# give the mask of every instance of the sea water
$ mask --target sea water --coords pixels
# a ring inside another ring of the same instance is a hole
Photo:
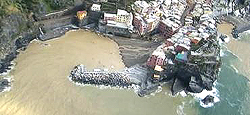
[[[116,68],[123,68],[122,60],[120,58],[118,48],[114,42],[91,33],[83,31],[75,31],[67,34],[62,38],[46,42],[46,47],[36,42],[32,43],[25,52],[22,52],[17,59],[17,64],[13,72],[15,82],[13,82],[13,87],[10,92],[0,95],[0,114],[5,114],[46,115],[54,114],[59,115],[63,114],[72,115],[70,114],[79,115],[83,114],[90,115],[145,115],[149,114],[166,115],[220,115],[249,115],[249,84],[248,79],[239,72],[237,73],[233,67],[233,62],[238,60],[238,58],[228,51],[224,50],[222,59],[223,65],[222,63],[220,74],[215,87],[219,101],[211,107],[207,108],[202,107],[197,99],[190,95],[185,95],[182,91],[181,95],[172,96],[170,90],[171,84],[165,84],[155,93],[146,97],[140,97],[131,90],[110,89],[87,86],[85,87],[79,87],[68,80],[68,76],[75,65],[82,64],[92,68],[101,67],[108,68],[112,66]]]
[[[221,70],[217,81],[217,85],[214,87],[218,90],[219,96],[220,101],[213,106],[209,108],[205,108],[201,107],[197,102],[196,104],[199,109],[198,110],[198,114],[203,115],[249,115],[250,113],[249,108],[250,98],[250,92],[249,81],[246,76],[244,76],[240,73],[238,71],[233,64],[236,62],[240,62],[239,58],[230,52],[231,51],[224,50],[223,53]]]

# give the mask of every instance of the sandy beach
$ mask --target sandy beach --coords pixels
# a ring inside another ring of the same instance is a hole
[[[227,35],[230,37],[230,42],[226,44],[227,48],[234,54],[238,56],[239,60],[234,62],[234,66],[236,67],[239,72],[246,76],[248,76],[248,79],[250,79],[250,57],[249,59],[250,53],[248,49],[250,49],[250,44],[241,40],[237,40],[232,37],[231,33],[233,26],[234,25],[224,22],[223,23],[218,25],[218,31]]]

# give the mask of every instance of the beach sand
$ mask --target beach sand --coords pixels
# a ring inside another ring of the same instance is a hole
[[[80,64],[84,64],[89,70],[95,68],[106,68],[112,71],[117,71],[121,70],[125,67],[119,54],[118,46],[114,41],[91,32],[81,30],[77,31],[68,32],[65,36],[60,37],[60,39],[55,39],[44,42],[34,41],[28,46],[27,50],[20,53],[16,60],[16,65],[14,69],[11,73],[14,77],[13,87],[10,92],[7,92],[0,95],[0,114],[3,115],[137,115],[156,114],[161,115],[166,114],[175,115],[184,112],[191,115],[195,114],[196,110],[186,102],[185,109],[183,103],[185,100],[189,101],[191,97],[186,97],[184,98],[180,96],[173,97],[169,95],[171,93],[168,86],[164,90],[158,94],[149,98],[144,97],[140,97],[131,90],[100,89],[95,87],[82,87],[74,85],[67,77],[74,66]]]
[[[230,42],[226,44],[227,48],[234,54],[238,56],[239,60],[234,62],[234,66],[236,67],[239,72],[248,77],[249,80],[250,78],[250,50],[250,44],[247,42],[243,42],[245,41],[233,39],[232,35],[231,34],[232,28],[235,27],[231,24],[224,22],[223,23],[218,25],[218,31],[227,35],[230,37]]]

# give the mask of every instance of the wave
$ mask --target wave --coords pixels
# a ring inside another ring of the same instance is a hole
[[[177,115],[186,115],[184,112],[184,110],[185,102],[181,102],[183,103],[177,107]]]
[[[214,86],[211,91],[209,91],[205,89],[200,93],[188,93],[191,95],[198,101],[199,101],[201,107],[202,106],[204,108],[208,108],[214,106],[214,104],[220,101],[219,96],[219,92]],[[201,101],[207,96],[210,95],[214,97],[214,102],[212,103],[205,104]]]
[[[233,65],[229,65],[236,71],[234,72],[239,73],[238,69]]]
[[[134,93],[138,94],[139,90],[140,90],[140,86],[138,85],[132,84],[131,86],[127,87],[113,86],[109,85],[105,86],[107,85],[100,85],[86,84],[76,82],[71,79],[71,77],[68,77],[69,81],[73,83],[78,86],[83,87],[87,87],[85,86],[90,87],[94,87],[98,88],[102,90],[105,89],[120,90],[131,90],[131,88],[134,92]],[[162,88],[159,89],[159,86],[158,89],[155,93],[161,92],[162,90]],[[151,95],[155,95],[153,94],[151,93]]]

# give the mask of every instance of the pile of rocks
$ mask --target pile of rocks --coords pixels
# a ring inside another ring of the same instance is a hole
[[[100,85],[116,87],[117,86],[125,88],[127,88],[132,84],[128,78],[125,74],[116,72],[110,73],[106,71],[102,71],[100,70],[92,72],[86,71],[86,68],[82,65],[78,65],[72,70],[70,75],[69,78],[73,81],[77,83],[86,84]]]

